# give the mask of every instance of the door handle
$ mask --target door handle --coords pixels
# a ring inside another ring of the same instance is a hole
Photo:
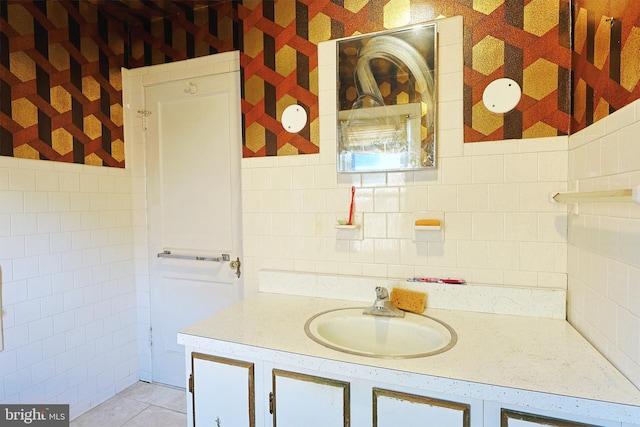
[[[241,260],[240,262],[239,257],[237,257],[237,259],[233,261],[230,262],[230,268],[236,270],[236,275],[239,279],[241,275],[241,268],[240,270],[241,264]]]

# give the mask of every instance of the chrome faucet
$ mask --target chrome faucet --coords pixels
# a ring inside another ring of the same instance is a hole
[[[376,294],[376,300],[372,306],[367,308],[363,312],[363,314],[369,315],[389,317],[404,317],[405,313],[393,306],[393,305],[389,299],[389,293],[387,289],[379,286],[375,288]]]

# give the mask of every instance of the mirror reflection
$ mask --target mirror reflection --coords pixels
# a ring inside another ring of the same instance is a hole
[[[342,39],[337,42],[338,70],[337,100],[338,106],[337,140],[338,172],[370,172],[432,168],[436,167],[435,134],[435,110],[436,104],[435,87],[436,23]]]

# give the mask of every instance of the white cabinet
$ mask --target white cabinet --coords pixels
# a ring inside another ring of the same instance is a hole
[[[309,375],[278,369],[272,369],[272,390],[270,395],[272,404],[273,422],[274,427],[350,427],[350,383],[323,377]]]
[[[532,400],[526,407],[458,393],[432,390],[430,380],[415,374],[381,370],[358,373],[353,364],[311,358],[283,353],[264,358],[253,355],[262,352],[259,348],[245,347],[238,354],[191,347],[186,347],[187,375],[190,379],[188,399],[189,403],[188,412],[189,427],[373,427],[507,427],[640,427],[636,425],[608,419],[606,406],[593,401],[587,412],[542,409],[545,399],[562,399],[537,393],[541,406]]]
[[[192,400],[192,406],[190,410],[190,425],[197,427],[211,426],[218,427],[255,427],[255,387],[254,364],[252,363],[195,352],[191,352],[191,372],[187,372]]]
[[[461,403],[431,398],[424,396],[377,388],[373,388],[373,427],[437,427],[441,426],[454,427],[470,427],[470,405]]]
[[[320,373],[303,368],[277,364],[261,360],[241,360],[229,355],[211,355],[194,348],[187,348],[187,375],[190,379],[189,390],[188,425],[196,427],[272,427],[395,427],[400,425],[404,427],[476,427],[482,424],[482,401],[461,398],[466,402],[458,402],[439,395],[435,396],[420,390],[403,387],[394,388],[393,384],[376,382],[367,379]],[[472,419],[472,405],[468,402],[474,402],[476,413]]]

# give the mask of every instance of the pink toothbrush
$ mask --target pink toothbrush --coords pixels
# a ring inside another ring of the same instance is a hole
[[[350,207],[349,218],[347,224],[348,225],[352,225],[353,216],[354,204],[355,186],[352,186],[351,191],[351,200]]]

